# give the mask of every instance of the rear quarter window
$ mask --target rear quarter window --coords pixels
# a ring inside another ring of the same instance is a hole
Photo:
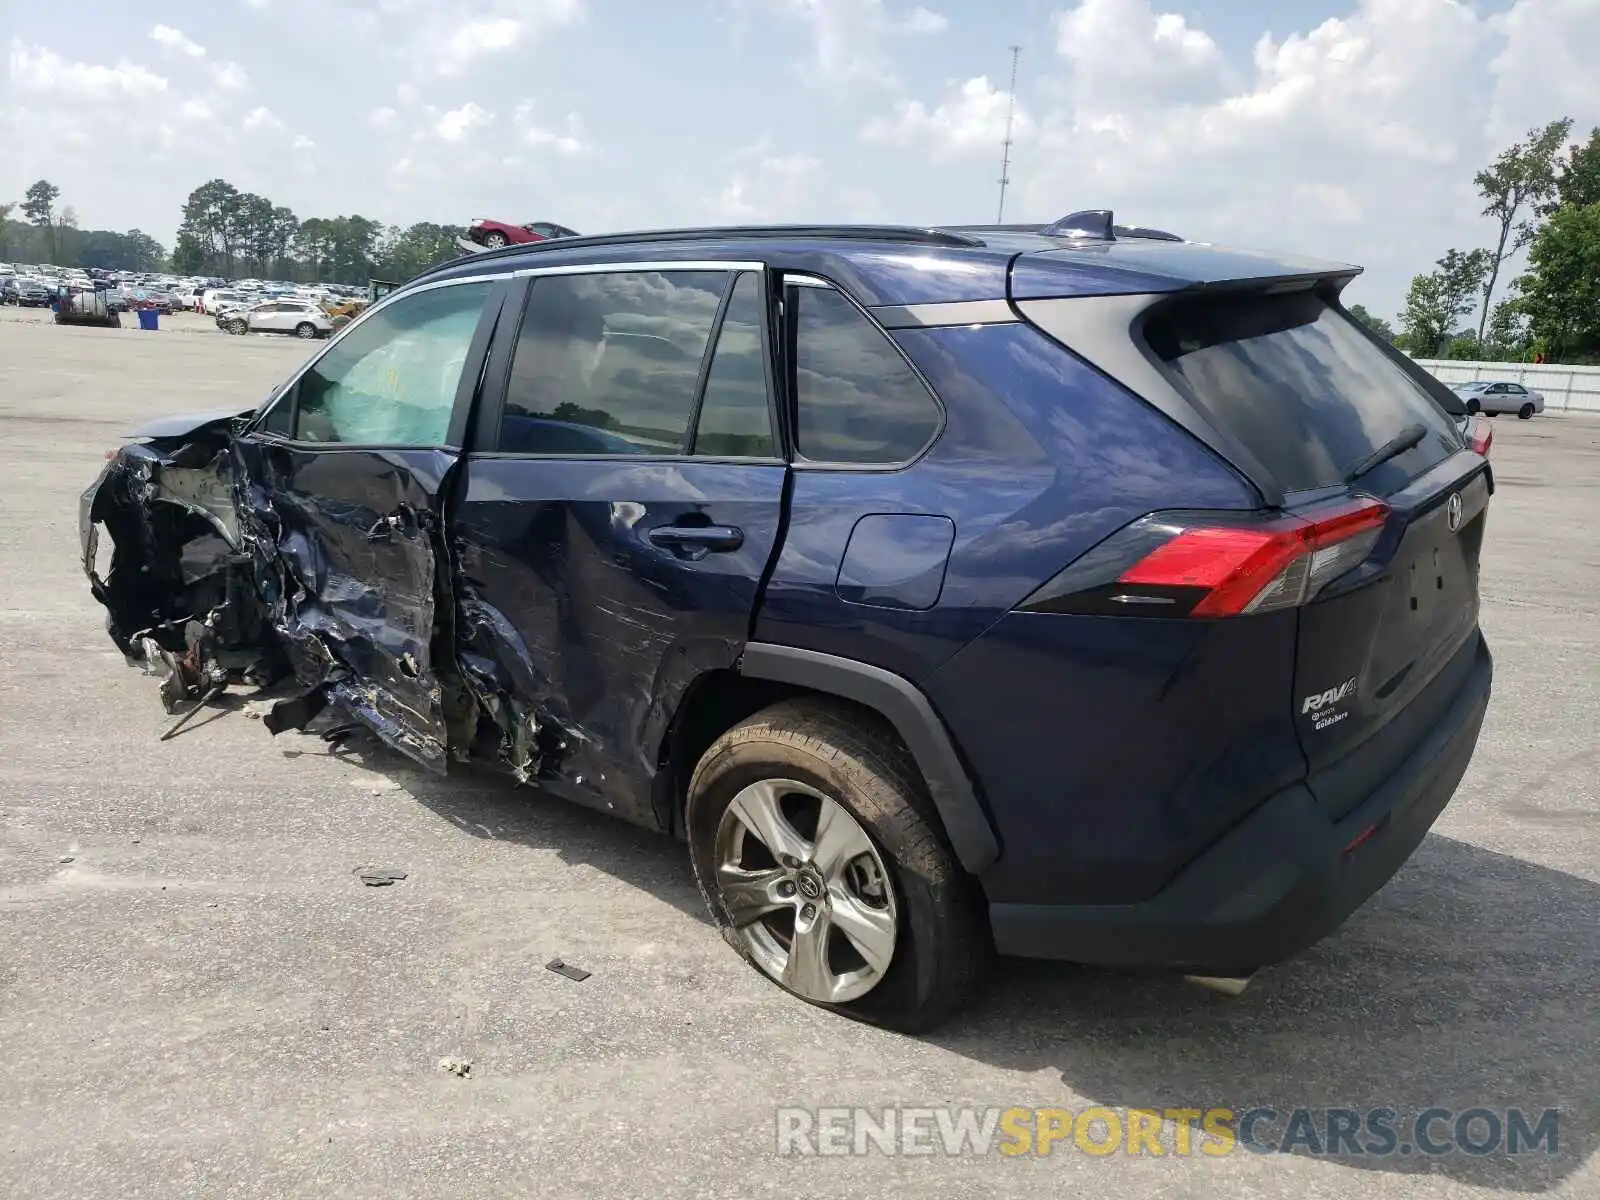
[[[792,314],[796,412],[796,449],[804,459],[823,463],[895,465],[914,459],[940,430],[942,409],[887,336],[847,298],[830,287],[790,286],[787,299]]]
[[[1272,295],[1216,296],[1186,300],[1156,311],[1146,323],[1144,337],[1151,350],[1182,383],[1214,422],[1237,438],[1286,491],[1309,490],[1342,482],[1351,468],[1412,425],[1423,424],[1424,440],[1366,479],[1402,482],[1455,452],[1460,441],[1445,410],[1345,317],[1313,292]]]

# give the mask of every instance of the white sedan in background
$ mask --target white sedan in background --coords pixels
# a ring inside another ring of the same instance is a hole
[[[229,333],[241,335],[251,332],[289,334],[306,339],[325,337],[333,331],[333,321],[321,307],[313,303],[290,299],[280,299],[262,302],[248,308],[225,312],[219,316],[218,324]]]
[[[1454,385],[1452,390],[1462,397],[1469,413],[1482,413],[1490,416],[1513,412],[1521,419],[1528,419],[1544,410],[1544,398],[1542,393],[1528,389],[1518,382],[1498,380],[1479,380]]]

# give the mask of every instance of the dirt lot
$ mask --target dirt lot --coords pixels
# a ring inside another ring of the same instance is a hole
[[[671,842],[483,777],[425,778],[396,759],[340,760],[316,737],[271,737],[242,710],[209,718],[167,743],[154,681],[127,669],[107,639],[78,565],[77,497],[120,432],[145,415],[255,402],[307,352],[291,339],[217,337],[200,318],[179,317],[160,332],[63,330],[11,309],[0,315],[0,698],[0,1195],[21,1196],[783,1196],[1410,1197],[1600,1195],[1600,737],[1600,422],[1570,416],[1495,422],[1498,480],[1484,567],[1485,624],[1497,657],[1496,693],[1477,757],[1457,798],[1415,860],[1338,934],[1229,1002],[1176,980],[1006,963],[985,1006],[924,1041],[885,1035],[792,1003],[737,962],[702,917],[681,849]],[[777,1106],[1233,1107],[1561,1109],[1554,1155],[1232,1153],[1224,1157],[1025,1155],[792,1158],[776,1154]],[[364,888],[352,872],[366,864],[408,871],[394,887]],[[594,973],[578,984],[543,969],[557,955]],[[438,1069],[445,1056],[473,1062],[465,1079]]]

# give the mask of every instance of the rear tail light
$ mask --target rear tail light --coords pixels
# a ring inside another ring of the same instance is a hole
[[[1022,611],[1181,617],[1224,617],[1266,612],[1299,606],[1370,556],[1387,520],[1390,509],[1377,499],[1361,497],[1325,505],[1294,515],[1283,514],[1263,520],[1228,513],[1168,513],[1143,518],[1104,541],[1023,602]]]
[[[1474,416],[1468,419],[1467,438],[1470,447],[1476,454],[1487,457],[1493,438],[1493,427],[1487,419],[1481,416]]]

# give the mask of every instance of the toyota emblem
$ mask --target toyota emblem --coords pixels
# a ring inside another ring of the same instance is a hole
[[[1446,516],[1448,528],[1452,532],[1458,531],[1461,525],[1463,516],[1463,504],[1460,492],[1450,494],[1446,507]]]

